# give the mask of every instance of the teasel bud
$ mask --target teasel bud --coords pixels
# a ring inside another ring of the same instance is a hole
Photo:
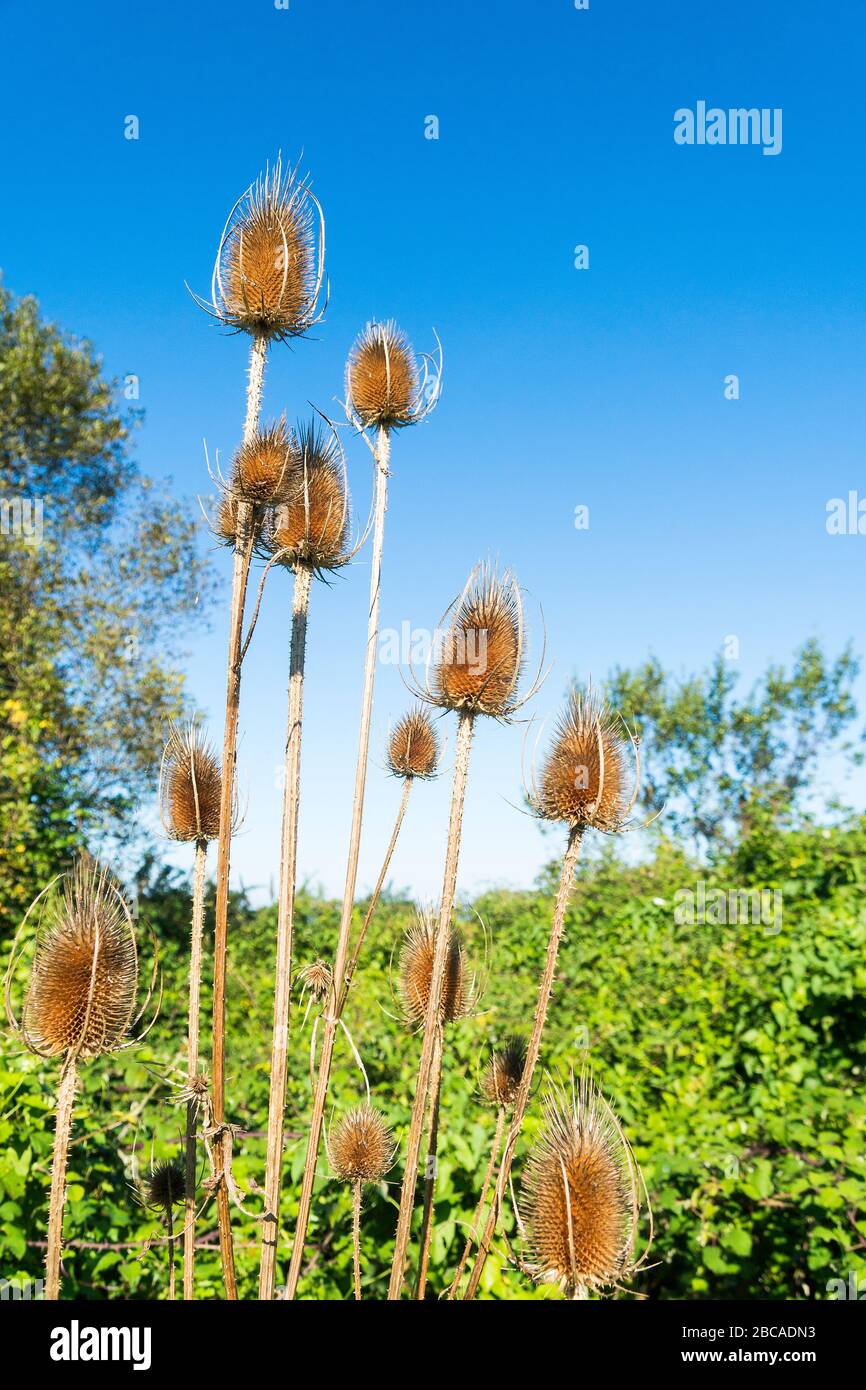
[[[183,730],[172,724],[163,755],[160,776],[160,810],[163,827],[172,839],[187,842],[194,841],[203,843],[218,838],[220,825],[221,769],[211,745],[200,726],[193,720]]]
[[[545,1126],[529,1156],[519,1205],[531,1253],[530,1271],[538,1282],[554,1283],[574,1296],[585,1297],[587,1291],[618,1285],[638,1268],[633,1258],[640,1208],[637,1183],[643,1179],[613,1111],[586,1075],[569,1090],[553,1088],[544,1101]]]
[[[346,366],[346,395],[349,408],[365,426],[378,426],[388,429],[400,428],[415,423],[422,413],[419,395],[419,371],[413,351],[405,335],[392,320],[382,324],[375,322],[368,324],[351,349]]]
[[[551,821],[567,823],[571,829],[595,828],[610,834],[623,830],[638,793],[640,770],[637,745],[624,724],[591,690],[585,693],[575,687],[557,724],[551,745],[529,798],[538,817]]]
[[[499,575],[494,567],[484,565],[474,571],[461,598],[457,602],[448,629],[440,645],[433,671],[431,700],[445,708],[507,719],[519,705],[516,696],[525,657],[521,598],[517,582],[509,572]]]
[[[492,1050],[490,1058],[480,1080],[479,1087],[483,1099],[495,1107],[508,1108],[515,1102],[523,1075],[527,1052],[526,1040],[519,1037],[508,1037],[500,1048]]]
[[[155,1165],[149,1173],[145,1187],[144,1197],[145,1205],[166,1214],[173,1207],[182,1203],[185,1197],[185,1174],[183,1165],[173,1159]]]
[[[436,776],[440,752],[439,741],[430,716],[422,707],[416,706],[403,716],[392,731],[388,744],[387,760],[389,769],[393,775],[403,778],[431,779]]]
[[[301,336],[323,316],[319,306],[324,276],[324,221],[319,204],[295,167],[284,172],[279,158],[272,170],[266,170],[235,205],[222,236],[214,268],[211,303],[203,306],[228,326],[256,337],[280,340]]]
[[[278,558],[287,566],[305,565],[317,572],[334,570],[347,563],[350,558],[347,548],[350,523],[349,501],[341,451],[335,436],[326,434],[316,423],[312,422],[298,427],[296,461],[280,504],[268,513],[263,530],[263,547],[273,555],[286,552]]]
[[[232,491],[236,497],[254,504],[278,504],[292,492],[293,474],[299,463],[298,441],[288,429],[283,418],[275,423],[256,429],[251,438],[242,444],[235,458],[232,474]]]
[[[343,1116],[327,1140],[327,1151],[329,1162],[337,1178],[348,1183],[378,1183],[392,1167],[396,1149],[394,1138],[382,1115],[368,1103],[353,1109]]]
[[[431,911],[418,911],[413,924],[404,935],[399,961],[398,992],[405,1022],[412,1027],[423,1027],[429,1000],[434,961],[438,915]],[[439,1015],[440,1026],[468,1016],[476,1003],[477,991],[474,979],[467,979],[467,964],[463,940],[459,931],[452,926],[448,934],[446,961]]]

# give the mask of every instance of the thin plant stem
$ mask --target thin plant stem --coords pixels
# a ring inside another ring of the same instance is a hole
[[[68,1054],[63,1065],[57,1094],[47,1242],[45,1299],[53,1302],[59,1299],[63,1216],[65,1200],[68,1151],[72,1122],[77,1071],[75,1055]]]
[[[386,852],[381,871],[372,895],[369,906],[346,972],[339,1012],[342,1014],[366,934],[377,905],[380,894],[387,875],[405,814],[414,777],[405,777],[397,814],[391,837]]]
[[[293,943],[293,927],[297,864],[304,673],[308,611],[312,572],[308,565],[300,565],[294,575],[286,747],[285,756],[273,1030],[271,1055],[267,1150],[259,1286],[259,1300],[272,1301],[274,1293],[280,1205]]]
[[[431,1089],[425,1171],[425,1179],[422,1224],[419,1245],[419,1264],[414,1293],[415,1300],[423,1301],[425,1297],[432,1232],[432,1220],[437,1170],[439,1124],[443,1051],[443,1031],[440,1025],[431,1070]]]
[[[481,1187],[480,1197],[471,1224],[470,1231],[447,1296],[449,1301],[454,1299],[469,1258],[480,1225],[490,1186],[499,1156],[505,1121],[505,1109],[501,1106],[498,1111],[495,1131],[490,1156]]]
[[[461,712],[457,730],[448,838],[441,904],[421,1054],[411,1117],[388,1297],[392,1301],[400,1298],[411,1226],[425,1113],[440,1013],[448,944],[455,895],[463,812],[475,716],[469,712]]]
[[[225,1123],[225,1004],[231,840],[235,800],[234,796],[241,675],[241,646],[244,605],[254,541],[253,508],[248,502],[238,502],[230,614],[220,819],[216,879],[212,1054],[213,1125],[217,1132],[214,1147],[214,1175],[222,1267],[226,1298],[237,1299],[229,1194],[226,1177],[231,1165],[231,1131]],[[267,344],[265,337],[255,337],[251,343],[244,442],[252,437],[259,420]]]
[[[191,947],[189,971],[188,1030],[187,1061],[188,1082],[191,1088],[197,1077],[199,1056],[199,1027],[205,876],[207,842],[201,839],[196,841],[193,881]],[[196,1139],[199,1096],[192,1092],[187,1103],[185,1145],[185,1201],[183,1243],[183,1297],[186,1301],[194,1299],[197,1152]]]
[[[166,1208],[167,1243],[168,1261],[168,1301],[176,1301],[175,1263],[174,1252],[175,1247],[174,1228],[172,1207],[169,1203]]]
[[[356,1181],[353,1185],[353,1257],[354,1279],[354,1294],[356,1302],[361,1300],[360,1255],[360,1220],[361,1198],[361,1181]]]
[[[491,1245],[516,1148],[528,1104],[534,1071],[537,1063],[555,977],[558,954],[564,930],[565,915],[573,888],[575,871],[580,852],[583,831],[574,826],[570,832],[555,903],[545,965],[540,982],[532,1032],[529,1040],[524,1068],[514,1107],[490,1209],[464,1298],[469,1301],[475,1296]]]
[[[360,845],[378,641],[382,558],[389,469],[390,444],[388,431],[382,427],[378,433],[376,447],[376,497],[373,533],[369,613],[353,810],[346,878],[329,1001],[323,1015],[323,1034],[293,1246],[286,1287],[286,1301],[294,1298],[300,1276],[320,1147],[326,1099],[336,1034],[345,993],[343,989],[350,939]]]

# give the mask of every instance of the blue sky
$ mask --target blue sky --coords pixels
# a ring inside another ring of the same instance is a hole
[[[201,440],[230,456],[242,426],[245,340],[223,336],[191,302],[183,282],[206,292],[216,242],[232,202],[274,153],[303,157],[327,216],[332,303],[316,341],[275,349],[267,372],[266,413],[297,417],[340,394],[346,349],[369,317],[395,317],[421,349],[439,332],[446,354],[445,393],[430,421],[396,439],[383,583],[383,625],[431,628],[478,558],[500,557],[527,587],[530,617],[542,604],[555,668],[534,708],[550,714],[567,681],[656,655],[683,675],[706,664],[729,633],[739,637],[744,684],[814,633],[835,650],[861,635],[866,536],[827,536],[825,503],[858,487],[864,495],[864,208],[862,66],[866,21],[862,4],[734,0],[723,7],[560,0],[467,5],[456,0],[303,0],[126,7],[94,0],[84,7],[5,0],[0,11],[7,60],[0,106],[5,205],[0,259],[9,288],[38,295],[47,315],[95,342],[110,375],[138,374],[146,419],[136,445],[144,469],[171,476],[185,498],[207,490]],[[302,877],[335,893],[342,885],[353,776],[369,562],[363,553],[347,576],[312,595],[300,856]],[[240,767],[250,809],[233,858],[237,878],[265,893],[276,872],[290,593],[276,578],[245,670]],[[460,887],[529,883],[554,846],[519,811],[521,730],[487,726],[479,732],[467,807]],[[755,147],[675,145],[674,112],[703,100],[711,106],[783,109],[783,151],[773,158]],[[393,870],[394,882],[428,898],[438,893],[448,801],[448,779],[417,789]],[[360,890],[374,879],[399,792],[380,767],[385,731],[408,701],[397,670],[379,667]],[[221,611],[190,647],[190,689],[220,732],[225,619]],[[369,458],[360,443],[350,452],[350,480],[361,514],[369,502]],[[574,269],[575,245],[589,246],[589,270]],[[725,400],[724,377],[739,376],[740,399]],[[124,117],[139,117],[140,139],[124,139]],[[576,506],[590,507],[589,530],[574,529]],[[439,140],[423,138],[427,116],[439,117]]]

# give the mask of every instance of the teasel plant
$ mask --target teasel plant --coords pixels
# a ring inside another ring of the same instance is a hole
[[[434,644],[424,683],[416,692],[424,701],[458,714],[449,825],[432,976],[409,1131],[388,1298],[400,1299],[410,1235],[425,1114],[434,1067],[438,1025],[455,897],[464,805],[475,720],[482,715],[507,723],[535,693],[542,679],[543,651],[538,674],[526,696],[517,695],[525,664],[526,646],[522,597],[516,580],[510,572],[499,573],[495,566],[479,565],[472,572],[463,591],[446,612],[438,627],[447,622],[443,640]]]
[[[167,1296],[169,1301],[174,1301],[176,1296],[175,1257],[174,1207],[185,1203],[187,1190],[186,1166],[175,1160],[168,1160],[152,1165],[140,1195],[141,1204],[159,1215],[166,1234],[168,1283]]]
[[[534,815],[547,822],[566,825],[567,840],[554,907],[545,963],[541,974],[532,1030],[529,1038],[525,1068],[515,1102],[492,1201],[464,1298],[475,1297],[494,1233],[526,1111],[555,981],[558,956],[582,842],[588,829],[614,835],[631,829],[630,816],[640,790],[640,754],[637,741],[621,717],[614,713],[591,686],[585,691],[573,687],[556,727],[539,775],[531,774],[528,795]]]
[[[142,1041],[156,1020],[161,1000],[161,988],[152,1018],[137,1036],[131,1036],[152,1003],[158,977],[158,953],[155,940],[152,972],[143,1002],[139,1008],[139,950],[130,907],[113,875],[88,855],[82,855],[70,870],[50,881],[29,907],[14,937],[5,978],[5,1008],[11,1030],[27,1049],[41,1058],[60,1058],[60,1076],[57,1094],[47,1239],[45,1298],[57,1301],[60,1290],[62,1235],[68,1154],[80,1062],[126,1049]],[[21,1018],[16,1017],[12,996],[16,970],[27,947],[26,926],[37,907],[39,915]]]
[[[346,417],[372,453],[375,470],[371,549],[370,595],[352,815],[345,883],[334,959],[331,1006],[325,1011],[322,1042],[285,1296],[286,1300],[294,1299],[300,1277],[318,1161],[337,1028],[346,997],[344,985],[348,965],[363,816],[378,641],[385,517],[387,508],[392,434],[426,419],[438,403],[442,388],[443,356],[437,337],[437,354],[422,354],[421,365],[405,335],[392,322],[369,324],[350,351],[347,363],[344,408]]]
[[[219,762],[200,724],[192,720],[184,729],[172,724],[162,757],[159,787],[160,816],[165,833],[173,840],[195,844],[192,892],[192,914],[188,990],[187,1075],[182,1097],[186,1102],[185,1165],[185,1205],[183,1235],[183,1296],[186,1301],[194,1297],[197,1147],[197,1128],[202,1098],[208,1091],[208,1078],[199,1068],[200,1007],[206,862],[209,842],[219,837],[222,778]],[[233,808],[233,823],[237,820],[237,803]]]
[[[325,220],[319,203],[297,166],[284,169],[280,157],[238,198],[226,221],[215,258],[209,301],[195,299],[216,321],[234,333],[245,333],[250,339],[249,362],[242,450],[251,445],[259,430],[265,363],[270,344],[302,338],[323,316],[327,300],[325,273]],[[222,758],[223,779],[216,877],[212,1051],[213,1124],[216,1130],[214,1179],[225,1296],[237,1299],[230,1207],[232,1132],[226,1122],[225,1089],[225,1007],[232,810],[235,794],[237,739],[240,698],[244,607],[258,520],[256,504],[242,488],[232,487],[221,497],[217,526],[234,551],[230,609],[224,732]]]
[[[360,1248],[360,1226],[362,1191],[364,1185],[380,1184],[393,1165],[396,1148],[395,1140],[383,1117],[367,1100],[366,1104],[357,1107],[345,1114],[325,1140],[327,1158],[336,1178],[351,1185],[353,1218],[353,1283],[355,1300],[362,1299]]]
[[[475,1012],[484,991],[484,983],[469,973],[465,945],[461,932],[452,925],[448,931],[445,968],[438,1012],[432,1062],[426,1142],[426,1156],[423,1210],[414,1298],[421,1302],[426,1294],[438,1154],[444,1037],[446,1027]],[[398,999],[404,1025],[417,1032],[423,1030],[430,1001],[436,950],[438,915],[434,910],[420,910],[404,936],[400,953],[398,971]]]
[[[479,1198],[462,1254],[446,1296],[450,1301],[455,1298],[480,1226],[501,1149],[507,1114],[517,1098],[526,1062],[527,1044],[522,1037],[512,1036],[505,1039],[501,1047],[494,1048],[479,1081],[479,1094],[484,1103],[496,1109],[496,1121],[490,1155],[481,1185]]]
[[[541,1134],[531,1150],[523,1176],[516,1220],[529,1257],[520,1265],[536,1282],[553,1284],[574,1301],[612,1289],[623,1292],[625,1283],[645,1264],[653,1238],[652,1208],[642,1173],[616,1114],[586,1070],[576,1079],[572,1074],[568,1085],[551,1084],[544,1105],[544,1123]],[[647,1243],[640,1257],[634,1258],[640,1223],[645,1212],[649,1227]]]

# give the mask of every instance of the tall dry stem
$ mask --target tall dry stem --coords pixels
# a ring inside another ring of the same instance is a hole
[[[414,1293],[415,1300],[423,1301],[425,1297],[432,1232],[432,1219],[437,1171],[439,1123],[443,1054],[443,1029],[439,1027],[431,1070],[430,1097],[430,1110],[428,1126],[422,1223],[419,1244],[419,1262]]]
[[[361,835],[377,652],[381,587],[381,571],[389,469],[390,445],[388,429],[379,428],[376,444],[376,498],[373,531],[369,613],[354,798],[347,869],[329,1004],[323,1016],[323,1035],[299,1205],[285,1296],[288,1301],[294,1298],[300,1276],[319,1153],[327,1092],[337,1027],[345,996],[343,988],[348,956]]]
[[[189,978],[187,1068],[190,1087],[197,1080],[199,1055],[199,1028],[205,877],[207,841],[196,840],[193,882],[191,946]],[[194,1280],[197,1158],[196,1136],[200,1097],[194,1090],[187,1100],[185,1147],[185,1200],[183,1246],[183,1300],[194,1299]]]
[[[286,750],[284,776],[274,1012],[271,1063],[266,1170],[259,1289],[259,1300],[273,1300],[279,1223],[293,941],[293,926],[297,860],[304,673],[308,608],[312,574],[308,565],[299,565],[295,573],[293,597]]]
[[[448,1301],[454,1300],[473,1247],[482,1218],[501,1147],[506,1115],[504,1107],[499,1107],[490,1156],[481,1187],[480,1195],[472,1221],[466,1243],[447,1294]]]
[[[61,1249],[68,1152],[72,1121],[77,1072],[75,1055],[69,1053],[63,1065],[57,1095],[47,1240],[45,1299],[52,1301],[59,1300]]]
[[[405,777],[401,797],[395,822],[379,876],[376,884],[346,972],[339,1012],[342,1013],[352,981],[366,934],[375,911],[390,865],[402,825],[414,779],[410,777]]]
[[[359,1180],[353,1183],[352,1192],[353,1214],[353,1262],[354,1284],[354,1296],[356,1301],[361,1301],[360,1246],[360,1221],[362,1184]]]
[[[456,740],[450,816],[445,868],[434,959],[419,1067],[409,1132],[388,1299],[395,1300],[400,1298],[409,1241],[426,1107],[433,1065],[456,884],[463,813],[475,715],[470,711],[462,711],[459,716]]]

